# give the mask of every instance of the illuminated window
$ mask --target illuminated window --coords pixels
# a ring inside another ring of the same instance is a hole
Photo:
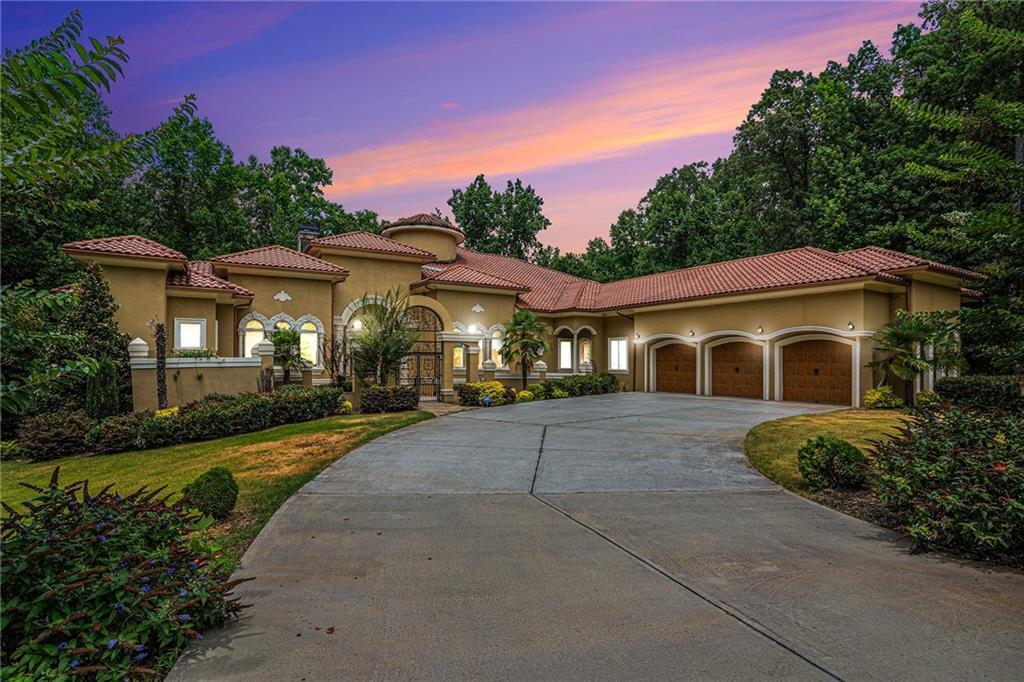
[[[205,340],[205,335],[206,319],[201,319],[175,318],[174,323],[174,349],[200,349],[206,347]]]
[[[560,339],[558,345],[559,370],[572,370],[572,341],[568,339]]]
[[[319,339],[319,335],[317,327],[313,322],[305,322],[300,327],[300,355],[304,360],[312,365],[318,365]]]
[[[246,323],[243,334],[243,357],[252,357],[252,352],[256,345],[265,339],[266,334],[264,326],[262,322],[254,319]]]
[[[280,321],[276,322],[274,327],[276,331],[286,331],[292,329],[291,325],[287,322],[283,320],[278,320]]]
[[[456,369],[465,369],[465,348],[461,345],[455,345],[453,348],[453,367]]]
[[[609,371],[615,371],[624,372],[628,371],[628,340],[624,338],[609,339]]]
[[[586,362],[592,362],[592,341],[587,338],[579,340],[579,358],[581,363]]]
[[[501,333],[496,331],[492,334],[491,347],[491,359],[497,367],[504,367],[505,365],[500,354],[500,351],[503,345],[503,341],[501,337]]]

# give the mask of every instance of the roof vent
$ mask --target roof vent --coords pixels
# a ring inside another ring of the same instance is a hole
[[[305,224],[299,227],[297,232],[298,244],[298,251],[304,253],[305,253],[308,248],[311,241],[319,235],[319,228],[313,225]]]

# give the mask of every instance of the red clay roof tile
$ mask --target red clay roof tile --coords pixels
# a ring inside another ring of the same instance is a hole
[[[436,255],[427,251],[372,233],[360,231],[339,234],[318,238],[311,242],[311,246],[331,247],[378,253],[412,256],[432,260],[436,260]]]
[[[384,226],[385,229],[396,227],[418,225],[423,225],[446,228],[461,233],[461,229],[447,220],[432,214],[420,213],[398,219]]]
[[[168,273],[166,286],[199,289],[205,289],[225,291],[230,291],[233,295],[247,297],[255,296],[251,291],[234,283],[216,276],[213,272],[212,264],[206,261],[193,261],[188,263],[185,271]]]
[[[276,245],[264,247],[218,256],[211,259],[212,263],[314,272],[327,274],[346,275],[349,271],[344,268],[292,249]]]
[[[439,266],[430,265],[422,267],[423,279],[418,284],[424,284],[434,282],[438,283],[459,284],[492,288],[509,289],[524,292],[529,291],[529,287],[523,285],[495,275],[482,272],[464,265]]]
[[[986,276],[970,270],[921,258],[900,252],[875,246],[870,246],[843,252],[836,255],[873,272],[896,272],[913,268],[924,267],[965,279],[984,280]]]
[[[150,239],[135,235],[127,235],[70,242],[62,245],[62,250],[66,252],[91,253],[164,260],[185,261],[187,257],[182,253]]]

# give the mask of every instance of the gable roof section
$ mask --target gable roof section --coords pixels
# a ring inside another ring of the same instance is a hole
[[[204,289],[229,292],[235,296],[246,297],[253,297],[254,295],[251,291],[234,283],[216,276],[213,272],[212,263],[205,261],[192,261],[187,264],[185,272],[174,272],[168,273],[166,286],[193,289]]]
[[[445,228],[461,233],[462,230],[447,220],[432,214],[420,213],[398,219],[385,225],[383,229],[406,226],[423,225]]]
[[[339,234],[318,238],[310,242],[310,247],[329,247],[384,254],[389,254],[427,259],[429,261],[436,260],[436,255],[427,251],[369,232],[360,231]]]
[[[875,246],[867,246],[859,249],[841,252],[837,256],[872,272],[887,272],[896,273],[908,270],[923,268],[933,270],[959,278],[971,280],[983,280],[987,277],[971,270],[944,264],[888,249]]]
[[[62,245],[62,250],[66,253],[74,253],[100,255],[108,255],[180,262],[186,261],[186,256],[180,252],[165,246],[151,239],[135,235],[127,235],[69,242]]]
[[[505,289],[523,292],[530,291],[529,287],[492,274],[485,273],[462,264],[448,267],[440,266],[426,266],[422,268],[423,279],[413,285],[414,286],[432,283],[457,284],[478,287]]]
[[[273,245],[224,255],[211,259],[212,263],[262,268],[280,269],[336,275],[348,275],[348,270],[344,268],[292,249],[277,245]]]
[[[573,309],[581,299],[590,300],[584,294],[595,290],[600,287],[598,283],[561,272],[535,265],[513,257],[482,253],[459,247],[454,262],[443,267],[455,267],[460,265],[519,284],[529,290],[521,294],[520,299],[524,306],[537,312],[551,312]]]

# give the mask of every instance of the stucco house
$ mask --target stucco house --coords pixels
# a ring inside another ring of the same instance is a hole
[[[194,399],[210,391],[254,391],[260,342],[276,329],[294,329],[300,332],[302,355],[313,365],[312,382],[328,381],[322,358],[325,341],[358,337],[362,297],[398,288],[408,293],[423,340],[403,369],[401,382],[418,385],[423,399],[453,400],[454,385],[492,375],[511,384],[520,380],[515,368],[501,366],[499,352],[505,324],[519,307],[532,310],[553,329],[550,350],[533,378],[602,371],[616,375],[628,391],[668,391],[706,395],[858,405],[877,379],[866,365],[872,358],[872,335],[898,311],[958,310],[962,301],[977,296],[963,286],[981,274],[874,246],[838,253],[807,247],[602,284],[514,259],[465,249],[463,232],[446,220],[420,213],[389,224],[381,235],[359,232],[320,237],[312,230],[300,230],[297,250],[274,245],[192,262],[179,252],[140,236],[120,236],[64,244],[64,251],[78,260],[101,264],[117,302],[119,327],[135,339],[131,349],[137,409],[155,405],[152,320],[166,322],[169,351],[214,350],[218,358],[170,357],[166,363],[172,404]],[[928,388],[935,377],[924,377],[918,388]]]

